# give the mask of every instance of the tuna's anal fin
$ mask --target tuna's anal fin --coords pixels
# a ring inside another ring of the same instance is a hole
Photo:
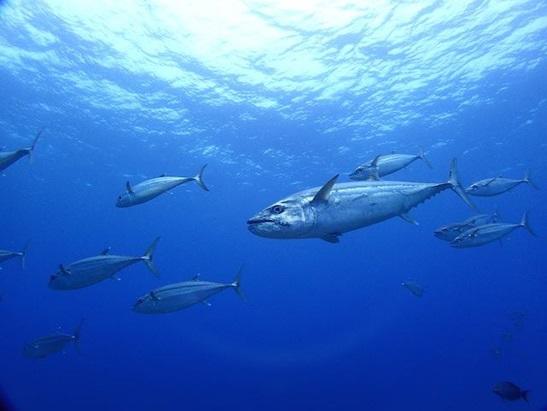
[[[339,238],[341,234],[337,233],[328,233],[330,234],[326,234],[321,237],[320,238],[325,241],[331,243],[336,244],[334,243],[339,243]]]
[[[129,181],[127,181],[126,184],[126,189],[128,193],[133,194],[134,194],[134,192]]]
[[[315,195],[311,202],[311,204],[315,205],[327,203],[331,191],[336,181],[339,176],[339,174],[337,174],[325,183],[321,188]]]
[[[401,213],[400,216],[400,218],[409,223],[417,226],[420,224],[415,220],[407,213]]]

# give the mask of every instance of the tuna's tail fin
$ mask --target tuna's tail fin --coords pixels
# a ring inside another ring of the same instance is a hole
[[[38,141],[40,137],[44,130],[43,128],[39,130],[34,139],[31,146],[28,148],[29,158],[32,162],[33,156],[33,152]]]
[[[154,257],[154,253],[158,242],[160,239],[160,237],[157,237],[148,248],[142,258],[147,267],[155,276],[159,277],[159,272],[155,266],[153,261]]]
[[[243,266],[241,266],[233,280],[231,284],[233,286],[234,290],[239,296],[244,302],[246,299],[244,294],[241,289],[241,275],[243,270]]]
[[[199,172],[194,178],[194,180],[203,190],[208,191],[209,191],[208,187],[205,184],[203,180],[203,174],[204,170],[207,166],[207,164],[206,164],[202,166]]]
[[[79,351],[80,344],[80,340],[81,330],[83,324],[85,320],[82,318],[80,322],[76,328],[75,328],[73,336],[74,338],[74,342],[77,349]]]
[[[25,269],[26,263],[26,256],[30,245],[30,241],[29,241],[20,252],[21,260],[21,265],[22,269]]]
[[[528,212],[526,211],[523,215],[521,220],[520,225],[521,226],[527,230],[531,235],[536,236],[538,236],[536,234],[531,227],[528,220]]]
[[[529,392],[529,390],[525,390],[521,391],[521,396],[524,401],[529,402],[528,398]]]
[[[459,181],[457,167],[457,162],[455,158],[451,161],[450,165],[449,178],[448,182],[450,185],[452,190],[472,209],[476,209],[476,207],[469,199],[465,191],[461,185]]]
[[[524,182],[530,184],[534,189],[539,190],[539,188],[532,179],[531,176],[530,170],[527,170],[523,179]]]
[[[430,162],[425,155],[423,148],[421,148],[419,153],[418,156],[421,160],[425,162],[427,166],[431,169],[433,168]]]

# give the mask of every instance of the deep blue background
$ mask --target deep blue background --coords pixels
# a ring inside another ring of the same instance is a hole
[[[455,250],[433,237],[432,232],[437,226],[469,217],[469,210],[453,193],[445,192],[413,210],[418,228],[397,219],[344,235],[336,246],[319,240],[277,241],[255,237],[247,231],[245,221],[259,209],[297,190],[321,184],[337,172],[350,170],[371,153],[386,150],[372,140],[343,154],[332,151],[334,136],[317,136],[316,124],[294,123],[272,113],[261,115],[256,123],[215,138],[229,143],[231,151],[255,158],[267,176],[247,173],[245,165],[191,155],[194,140],[160,137],[155,140],[139,138],[75,111],[72,116],[33,117],[23,103],[35,104],[37,98],[54,107],[68,105],[44,84],[38,95],[27,82],[0,68],[3,97],[0,101],[0,118],[20,135],[0,131],[0,145],[16,147],[32,139],[37,127],[47,127],[31,164],[25,158],[0,175],[0,248],[17,249],[31,239],[26,271],[15,260],[4,264],[0,273],[1,362],[0,385],[18,410],[164,409],[313,410],[347,409],[394,410],[474,410],[525,409],[526,405],[503,404],[490,390],[495,382],[508,379],[530,390],[531,410],[547,405],[546,239],[546,150],[547,108],[545,104],[547,65],[541,64],[532,72],[503,79],[511,85],[503,101],[469,109],[448,124],[433,126],[419,122],[399,128],[390,137],[392,150],[415,153],[422,145],[430,154],[433,170],[418,162],[392,177],[412,181],[445,181],[450,158],[456,155],[464,183],[498,174],[518,178],[530,167],[540,192],[525,185],[496,198],[475,200],[483,212],[498,210],[506,221],[517,222],[524,210],[530,210],[530,221],[540,236],[534,239],[523,230],[515,231],[505,242],[474,249]],[[156,280],[141,264],[121,272],[120,279],[73,292],[57,292],[47,289],[48,276],[61,264],[94,255],[109,245],[116,254],[140,255],[157,235],[162,236],[155,259],[163,276]],[[212,307],[201,306],[165,316],[142,316],[130,311],[135,299],[152,288],[193,277],[198,272],[206,280],[231,281],[241,264],[245,264],[242,286],[248,301],[244,303],[231,291],[211,299]],[[115,209],[114,201],[128,178],[133,182],[162,174],[193,175],[205,161],[210,164],[204,175],[210,193],[189,184],[144,205],[128,209]],[[37,362],[21,356],[23,344],[57,329],[70,331],[85,317],[80,355],[70,346],[66,352]],[[261,155],[266,144],[312,153],[314,161],[285,167],[284,163]],[[234,118],[238,109],[198,109],[194,115],[206,125],[211,116]],[[419,300],[399,285],[410,278],[426,286],[425,296]],[[519,330],[511,322],[511,312],[526,312],[524,327]],[[329,107],[322,115],[336,117],[342,109]],[[428,150],[447,136],[453,139],[450,144]],[[498,78],[485,78],[484,95]],[[534,122],[521,127],[535,107]],[[115,113],[96,112],[96,118],[115,117]],[[491,352],[496,346],[502,350],[499,359]],[[502,337],[508,330],[514,335],[510,342]]]

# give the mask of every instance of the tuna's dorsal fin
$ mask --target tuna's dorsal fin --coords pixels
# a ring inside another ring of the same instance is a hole
[[[59,265],[59,269],[63,274],[67,275],[70,275],[71,274],[69,269],[68,269],[62,264]]]
[[[159,176],[160,177],[164,177],[167,175],[164,173]]]
[[[202,303],[207,306],[210,307],[211,307],[211,303],[206,300],[203,300]]]
[[[323,240],[333,244],[338,243],[340,242],[339,238],[341,234],[339,233],[328,233],[330,234],[326,234],[320,237]]]
[[[198,273],[192,277],[192,281],[199,281],[200,279],[200,273]]]
[[[419,225],[419,223],[410,216],[409,213],[401,213],[400,216],[403,220],[411,224],[415,225]]]
[[[133,194],[134,192],[129,181],[127,181],[126,184],[126,188],[127,192]]]
[[[102,249],[101,255],[108,255],[110,253],[111,249],[110,245],[109,247],[108,247],[103,250]]]
[[[322,204],[328,202],[329,195],[339,175],[340,174],[337,174],[324,184],[321,189],[317,192],[311,202],[313,205]]]

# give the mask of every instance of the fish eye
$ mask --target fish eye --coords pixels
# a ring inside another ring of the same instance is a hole
[[[281,214],[284,210],[285,212],[285,207],[281,205],[276,205],[270,210],[275,214]]]

